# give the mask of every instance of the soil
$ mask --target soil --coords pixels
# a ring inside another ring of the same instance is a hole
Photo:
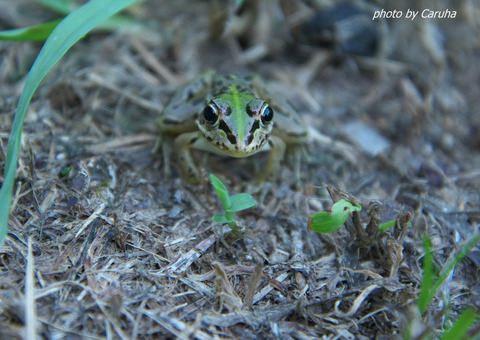
[[[429,334],[439,337],[467,307],[480,310],[480,247],[476,244],[440,288],[422,316],[416,306],[422,284],[425,234],[431,241],[434,268],[441,271],[480,230],[480,93],[480,4],[474,1],[383,1],[376,7],[364,2],[366,13],[354,29],[361,30],[365,51],[350,50],[348,38],[332,28],[336,20],[325,30],[334,36],[322,42],[308,23],[314,13],[324,10],[329,1],[263,1],[235,13],[224,2],[179,0],[166,2],[143,1],[124,12],[136,22],[120,30],[92,32],[70,50],[43,81],[29,107],[25,123],[7,235],[0,250],[0,339],[21,339],[32,326],[39,338],[92,339],[108,338],[137,339],[189,338],[368,339],[402,338],[408,329],[413,340]],[[293,161],[287,156],[276,181],[255,186],[266,160],[265,153],[239,160],[194,152],[204,180],[195,186],[184,183],[173,155],[167,170],[161,152],[154,151],[158,133],[155,121],[177,88],[210,67],[223,74],[257,74],[298,109],[310,131],[301,161],[301,184],[296,186]],[[40,43],[4,42],[0,43],[0,164],[4,163],[10,129],[26,75],[40,49]],[[223,209],[209,180],[210,172],[222,179],[231,194],[250,192],[258,206],[236,214],[248,232],[241,236],[231,234],[228,227],[211,222],[210,218]],[[56,17],[50,10],[26,0],[5,2],[0,17],[0,30],[46,22]],[[326,235],[308,229],[309,215],[330,210],[334,202],[343,198],[362,206],[362,211],[348,219],[344,227]],[[420,10],[416,19],[398,18],[372,20],[373,9],[391,11]],[[456,11],[455,18],[421,18],[421,11],[427,9]],[[35,310],[28,301],[27,281],[33,279]],[[395,219],[396,224],[380,234],[379,224]],[[28,311],[35,313],[36,325],[26,323]],[[471,334],[480,334],[478,324]]]

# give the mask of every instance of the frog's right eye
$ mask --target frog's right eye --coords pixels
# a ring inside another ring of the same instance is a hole
[[[267,104],[263,106],[261,110],[261,117],[262,121],[264,124],[268,124],[272,121],[274,114],[274,112],[272,108]]]
[[[213,124],[217,122],[218,118],[218,113],[217,109],[214,105],[210,104],[204,108],[204,109],[202,113],[204,120],[210,124]]]

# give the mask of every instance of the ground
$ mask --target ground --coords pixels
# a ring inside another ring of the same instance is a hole
[[[25,124],[7,237],[0,249],[0,338],[24,338],[27,265],[33,266],[36,330],[40,338],[184,338],[379,339],[402,338],[407,328],[415,339],[429,333],[438,337],[467,306],[480,310],[480,249],[478,244],[460,263],[438,291],[422,318],[416,306],[422,282],[425,234],[431,238],[435,268],[442,269],[480,229],[480,97],[477,90],[480,73],[480,6],[474,1],[381,2],[376,9],[401,11],[431,9],[456,11],[456,18],[403,18],[372,21],[383,35],[377,54],[363,57],[337,51],[341,41],[331,46],[319,46],[303,39],[299,28],[321,1],[269,1],[261,14],[236,31],[235,24],[250,14],[247,10],[235,17],[215,2],[178,0],[173,2],[144,1],[125,12],[138,23],[121,31],[95,31],[74,46],[44,80],[30,105]],[[195,154],[205,179],[199,186],[188,186],[179,175],[174,156],[170,176],[165,177],[162,155],[154,151],[158,133],[154,122],[177,87],[209,67],[221,73],[260,74],[270,86],[285,94],[302,115],[310,131],[301,166],[301,185],[295,187],[293,163],[287,159],[276,182],[264,184],[260,193],[253,189],[266,155],[260,155],[238,160]],[[2,59],[0,66],[0,164],[4,163],[9,133],[25,77],[42,44],[5,42],[0,44]],[[221,212],[221,205],[208,178],[209,172],[219,176],[232,193],[251,192],[259,205],[238,215],[248,233],[233,237],[227,227],[210,222],[213,214]],[[341,197],[362,205],[362,211],[335,232],[320,235],[308,229],[308,216],[328,209]],[[49,21],[57,16],[38,4],[25,1],[4,1],[6,10],[0,16],[1,30]],[[397,219],[397,225],[380,234],[375,230],[379,223]],[[226,37],[219,27],[226,23]]]

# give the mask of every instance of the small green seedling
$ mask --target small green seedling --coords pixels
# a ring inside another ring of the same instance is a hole
[[[378,226],[378,228],[379,232],[383,232],[390,228],[391,227],[395,226],[396,220],[397,219],[393,219]]]
[[[359,211],[362,209],[360,205],[354,205],[342,199],[335,203],[332,208],[332,212],[322,212],[312,215],[309,219],[308,223],[309,229],[319,233],[327,233],[332,232],[340,228],[345,222],[350,215],[355,211]]]
[[[60,171],[59,174],[60,178],[64,178],[65,177],[71,172],[72,168],[69,164],[68,166],[67,166]]]
[[[223,183],[216,177],[214,175],[210,175],[211,182],[217,193],[222,204],[224,209],[224,213],[220,214],[216,214],[212,217],[212,221],[216,223],[228,224],[231,229],[236,233],[241,233],[241,228],[237,224],[234,213],[243,210],[255,207],[256,203],[251,195],[244,193],[237,194],[230,196],[229,195],[227,190]]]

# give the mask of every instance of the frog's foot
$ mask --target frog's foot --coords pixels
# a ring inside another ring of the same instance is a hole
[[[272,188],[272,183],[264,181],[260,181],[258,180],[256,181],[248,184],[245,189],[246,192],[252,195],[257,195],[261,198],[259,204],[263,204],[264,199],[268,193],[269,193]]]
[[[187,183],[192,184],[196,184],[200,183],[200,174],[199,170],[195,164],[192,156],[191,149],[194,144],[200,136],[200,134],[197,130],[196,132],[183,133],[176,137],[174,141],[174,148],[176,156],[178,160],[179,165],[181,174]]]
[[[281,164],[286,154],[288,157],[288,163],[292,163],[294,174],[293,178],[294,180],[294,186],[296,189],[300,189],[302,185],[301,174],[301,164],[303,156],[304,148],[302,144],[295,144],[289,145],[287,149],[284,141],[277,137],[273,136],[269,138],[270,156],[267,162],[266,168],[262,175],[260,175],[258,185],[260,185],[265,182],[274,183],[281,172]]]
[[[295,182],[294,185],[296,189],[300,189],[302,184],[301,175],[301,165],[303,156],[304,148],[302,144],[294,144],[290,146],[289,145],[288,153],[289,157],[293,163],[294,177]]]
[[[154,146],[152,150],[152,154],[157,154],[161,152],[163,160],[163,165],[164,179],[167,180],[170,178],[171,172],[171,166],[170,162],[172,151],[172,146],[173,142],[172,139],[165,136],[159,136],[156,141]]]

